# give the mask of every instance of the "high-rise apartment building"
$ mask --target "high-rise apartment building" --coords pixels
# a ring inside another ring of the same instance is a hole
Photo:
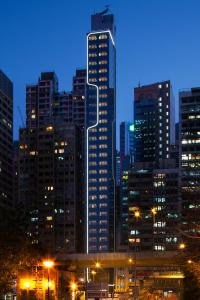
[[[13,148],[13,85],[9,78],[0,70],[0,212],[2,213],[6,210],[12,208],[13,204],[13,172],[12,174],[13,168],[12,160]]]
[[[181,157],[180,161],[181,173],[181,180],[182,208],[182,229],[190,236],[199,235],[200,217],[199,219],[200,207],[200,88],[193,88],[191,89],[180,92],[180,148]],[[197,245],[197,240],[192,238],[188,240]]]
[[[86,95],[87,99],[86,110],[86,180],[86,227],[87,239],[86,252],[102,252],[113,251],[115,242],[114,240],[115,216],[115,166],[116,162],[115,158],[116,148],[115,125],[116,113],[115,102],[116,104],[115,93],[115,68],[116,64],[115,41],[115,31],[114,16],[111,14],[107,14],[107,9],[106,11],[92,15],[91,20],[91,31],[87,36],[87,91]]]
[[[134,105],[134,163],[129,175],[128,181],[129,193],[128,201],[129,239],[129,248],[134,249],[162,251],[177,249],[180,233],[175,229],[180,221],[180,177],[177,162],[177,147],[175,144],[174,102],[170,80],[144,86],[140,86],[134,90],[135,94]]]
[[[29,233],[32,237],[33,243],[41,243],[51,253],[70,252],[81,251],[83,240],[83,227],[84,211],[83,204],[84,200],[83,183],[83,132],[85,120],[85,90],[58,93],[58,82],[55,73],[50,72],[48,73],[42,73],[37,85],[27,86],[27,99],[26,103],[27,111],[26,128],[20,129],[20,175],[19,179],[20,185],[20,200],[27,208],[29,215]]]
[[[129,248],[133,250],[136,248],[139,250],[150,250],[161,251],[176,250],[178,247],[178,243],[180,240],[180,232],[176,229],[180,222],[180,181],[179,170],[176,166],[175,160],[160,161],[159,169],[155,169],[153,163],[135,163],[134,166],[129,175],[129,213],[128,217],[129,223]]]
[[[134,136],[134,161],[137,162],[149,162],[148,161],[157,163],[161,159],[165,159],[170,157],[170,145],[175,143],[174,112],[174,100],[170,81],[165,81],[135,88],[134,93],[134,123],[135,127]]]

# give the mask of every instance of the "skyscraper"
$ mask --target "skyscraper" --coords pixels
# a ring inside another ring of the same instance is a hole
[[[59,92],[57,78],[54,72],[42,73],[37,85],[27,86],[26,93],[27,91],[26,103],[27,111],[26,128],[20,129],[20,175],[19,179],[20,183],[20,200],[28,210],[29,216],[29,233],[32,238],[33,243],[39,243],[44,246],[50,253],[71,252],[82,251],[84,211],[83,204],[84,200],[83,183],[83,136],[85,120],[85,90],[82,88],[73,92]]]
[[[129,157],[129,161],[132,162],[133,162],[133,154],[134,146],[133,142],[134,136],[133,130],[134,132],[134,127],[133,123],[125,121],[120,123],[120,156],[122,166],[124,161],[128,155]]]
[[[13,85],[9,78],[0,70],[0,213],[3,214],[5,210],[12,208],[13,202],[13,180],[12,182],[13,174],[12,175],[13,168],[12,160],[13,148]]]
[[[91,31],[87,36],[87,91],[86,95],[87,99],[86,110],[86,180],[86,227],[87,239],[86,252],[102,252],[113,251],[115,242],[114,240],[115,214],[115,151],[116,147],[115,126],[116,113],[115,105],[116,101],[115,96],[115,85],[116,79],[115,68],[116,64],[115,41],[115,31],[114,16],[111,14],[107,14],[107,10],[100,13],[93,14],[91,18]]]
[[[194,88],[180,92],[180,148],[181,157],[180,161],[181,171],[181,183],[182,205],[182,222],[183,230],[190,236],[194,235],[199,235],[200,217],[199,219],[200,207],[200,140],[200,88]],[[197,245],[197,239],[189,239],[190,243],[193,241],[193,244]]]
[[[120,238],[119,242],[117,246],[119,250],[123,249],[123,248],[127,247],[128,243],[128,195],[129,194],[128,187],[128,175],[131,165],[133,162],[133,155],[134,147],[133,143],[134,135],[134,127],[133,123],[125,121],[120,123],[120,213],[119,224],[118,229],[119,227]]]
[[[160,251],[176,249],[179,238],[179,233],[173,229],[177,227],[180,220],[180,195],[179,191],[180,183],[179,169],[177,168],[176,155],[172,153],[171,147],[175,144],[174,103],[171,85],[170,81],[165,81],[135,88],[134,111],[134,123],[135,127],[134,134],[134,163],[129,176],[129,217],[129,245],[131,249],[151,250]]]
[[[134,122],[135,126],[134,139],[134,158],[135,162],[143,162],[154,161],[156,164],[161,159],[169,158],[170,145],[175,143],[174,104],[173,94],[170,81],[165,81],[135,88],[134,93],[135,94],[134,101]]]

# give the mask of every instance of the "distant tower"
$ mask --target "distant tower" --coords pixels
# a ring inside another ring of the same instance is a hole
[[[13,204],[12,184],[13,184],[12,180],[13,176],[12,168],[13,146],[13,85],[9,78],[0,70],[0,216],[2,221],[2,214],[4,217],[4,211],[12,208]]]
[[[116,135],[115,131],[116,111],[115,86],[116,78],[115,64],[116,53],[114,40],[115,36],[114,16],[111,14],[108,15],[106,11],[92,15],[91,20],[91,31],[87,36],[87,83],[86,126],[86,182],[87,187],[86,196],[86,218],[87,224],[86,228],[87,234],[87,239],[86,252],[105,252],[114,250],[115,204],[115,163]]]
[[[199,87],[180,92],[179,96],[180,100],[180,151],[181,155],[180,159],[181,175],[181,185],[182,207],[182,214],[183,230],[189,235],[199,236],[199,232],[200,220],[199,216],[200,212],[200,143],[200,87]],[[192,247],[199,246],[196,239],[190,239],[186,242],[192,244]]]

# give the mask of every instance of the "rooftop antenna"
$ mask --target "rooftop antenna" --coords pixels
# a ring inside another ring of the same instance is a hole
[[[142,86],[141,85],[140,80],[138,83],[138,87]]]
[[[107,8],[98,14],[103,15],[107,13],[109,9],[109,6],[111,5],[106,5],[105,7]]]

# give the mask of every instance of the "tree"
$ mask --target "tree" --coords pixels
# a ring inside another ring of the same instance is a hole
[[[11,214],[5,211],[1,211],[0,226],[0,289],[0,296],[12,291],[15,282],[17,278],[17,275],[20,271],[27,270],[36,265],[39,260],[41,255],[41,251],[39,248],[32,244],[30,239],[25,231],[25,225],[17,215]]]

